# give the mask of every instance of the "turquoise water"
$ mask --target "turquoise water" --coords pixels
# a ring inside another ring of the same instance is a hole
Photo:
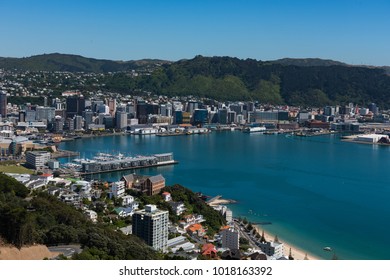
[[[168,185],[179,183],[195,191],[200,191],[211,196],[220,194],[227,198],[234,199],[239,202],[231,206],[234,216],[244,216],[255,222],[272,222],[265,229],[311,253],[326,259],[332,258],[332,253],[323,251],[323,247],[328,246],[332,247],[340,259],[389,259],[390,213],[389,201],[390,197],[390,173],[388,169],[390,162],[390,147],[376,146],[341,142],[338,135],[302,138],[283,135],[246,134],[238,132],[214,132],[208,135],[200,135],[173,137],[139,136],[121,136],[81,139],[61,144],[60,148],[80,151],[82,156],[88,157],[97,152],[120,152],[133,155],[172,152],[179,165],[137,170],[140,174],[152,174],[161,173],[166,179]],[[117,180],[129,171],[102,175],[95,177],[113,181]]]

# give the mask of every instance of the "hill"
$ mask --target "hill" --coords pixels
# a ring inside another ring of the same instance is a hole
[[[275,61],[270,61],[268,62],[277,64],[286,65],[291,65],[308,67],[313,66],[336,66],[334,65],[343,66],[348,66],[347,64],[337,61],[327,59],[311,58],[283,58],[284,59],[273,60]]]
[[[82,212],[58,200],[57,198],[46,193],[39,193],[35,196],[26,198],[29,193],[28,189],[22,184],[0,172],[0,240],[4,240],[8,244],[13,245],[20,249],[33,244],[55,245],[62,244],[80,244],[84,250],[79,254],[72,257],[76,259],[93,259],[97,260],[110,259],[160,259],[159,255],[136,236],[130,235],[126,236],[110,227],[103,224],[93,224],[84,216]]]
[[[79,72],[94,72],[96,73],[125,71],[149,68],[152,70],[162,64],[169,63],[168,61],[153,59],[148,59],[129,61],[117,61],[100,59],[88,58],[82,56],[56,53],[39,55],[23,58],[10,58],[0,57],[0,68],[7,69],[13,69],[33,71],[56,71]]]
[[[296,60],[286,59],[279,61],[270,61],[266,62],[249,59],[244,60],[228,57],[209,57],[197,56],[193,59],[179,61],[169,65],[165,65],[153,72],[151,76],[143,77],[140,83],[143,89],[161,94],[176,96],[186,96],[191,95],[210,98],[218,100],[255,100],[263,103],[299,105],[306,106],[319,106],[352,102],[367,106],[370,102],[375,102],[382,108],[390,108],[390,77],[383,68],[345,65],[337,62],[317,60]]]

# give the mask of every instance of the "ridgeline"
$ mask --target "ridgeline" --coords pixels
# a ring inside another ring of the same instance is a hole
[[[390,84],[389,67],[354,66],[331,60],[313,59],[292,59],[288,58],[272,61],[260,61],[252,59],[241,59],[229,57],[209,57],[197,56],[193,59],[177,61],[173,63],[160,60],[146,60],[122,62],[107,60],[99,60],[72,55],[54,54],[48,54],[24,58],[0,58],[0,68],[36,71],[62,71],[77,72],[114,73],[105,76],[103,89],[126,94],[148,92],[170,96],[192,96],[203,97],[223,101],[250,100],[273,104],[284,104],[304,106],[319,106],[341,104],[352,102],[365,106],[373,101],[381,108],[390,108]],[[131,76],[124,73],[131,70],[147,72],[147,75]]]

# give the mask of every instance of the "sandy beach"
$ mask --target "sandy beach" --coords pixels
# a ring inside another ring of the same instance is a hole
[[[305,260],[305,255],[307,260],[321,260],[321,258],[317,256],[310,254],[290,243],[285,242],[283,239],[282,234],[280,236],[278,233],[278,240],[284,244],[284,253],[287,257],[289,255],[289,251],[291,247],[291,252],[294,259],[295,260]],[[268,241],[272,241],[275,239],[275,235],[271,235],[271,234],[264,230],[264,235],[266,240]],[[263,229],[262,227],[258,225],[253,225],[261,236]]]
[[[317,256],[308,253],[301,249],[296,246],[286,242],[283,240],[283,236],[278,234],[278,240],[284,244],[284,252],[287,257],[289,253],[291,247],[291,252],[294,259],[295,260],[306,260],[304,259],[313,260],[320,260],[321,258]],[[220,205],[226,205],[231,203],[235,203],[235,201],[229,199],[225,199],[221,196],[219,197],[214,199],[211,203],[207,203],[212,207]],[[275,236],[276,235],[272,235],[265,230],[264,231],[265,240],[270,241],[274,240]],[[253,225],[261,236],[263,229],[262,227],[258,225]]]

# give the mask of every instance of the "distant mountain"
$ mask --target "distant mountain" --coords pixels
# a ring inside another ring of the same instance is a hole
[[[275,61],[270,61],[268,62],[275,63],[284,65],[305,66],[336,66],[334,65],[341,66],[348,66],[347,64],[337,61],[327,59],[311,58],[282,58],[284,59],[273,60]]]
[[[163,64],[170,63],[169,61],[154,59],[148,59],[129,61],[118,61],[99,59],[87,58],[82,56],[65,54],[54,53],[52,54],[47,54],[39,55],[23,58],[10,58],[0,57],[0,68],[7,69],[13,69],[35,71],[57,71],[80,72],[93,72],[97,73],[106,72],[113,72],[133,70],[141,68],[148,68],[153,69]]]

